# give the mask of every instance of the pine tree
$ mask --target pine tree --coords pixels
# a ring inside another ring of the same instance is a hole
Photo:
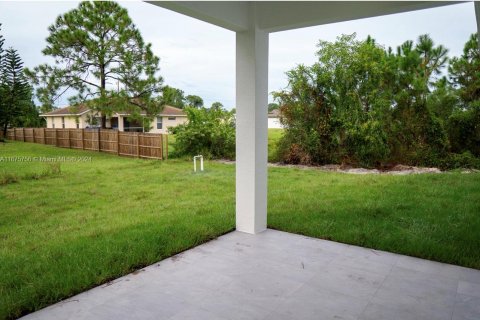
[[[48,107],[61,95],[72,88],[78,94],[70,100],[72,104],[85,103],[103,115],[102,127],[105,127],[105,116],[109,116],[115,111],[123,110],[138,115],[144,110],[151,117],[161,111],[161,104],[155,99],[160,91],[163,79],[157,75],[159,68],[159,58],[154,55],[149,44],[145,43],[138,29],[133,23],[126,10],[116,3],[104,1],[92,2],[83,2],[76,8],[58,17],[55,23],[49,27],[50,34],[47,39],[47,47],[42,51],[45,55],[53,57],[56,63],[52,66],[44,64],[37,67],[32,71],[27,70],[27,74],[38,87],[37,94],[41,102]]]
[[[0,34],[0,125],[2,122],[3,116],[5,105],[4,107],[5,101],[5,97],[4,99],[5,93],[5,83],[4,62],[4,51],[3,49],[4,39],[2,34]],[[0,25],[0,32],[1,30],[1,23]],[[2,125],[2,129],[3,131],[3,127]]]
[[[15,49],[10,48],[5,51],[2,60],[2,72],[3,76],[2,87],[2,109],[0,113],[0,124],[5,137],[8,126],[12,124],[28,110],[32,109],[32,90],[23,73],[23,62]]]
[[[9,125],[15,122],[32,108],[32,90],[25,77],[23,71],[23,62],[15,49],[10,48],[5,51],[3,59],[3,91],[2,89],[3,103],[0,122],[5,136]]]

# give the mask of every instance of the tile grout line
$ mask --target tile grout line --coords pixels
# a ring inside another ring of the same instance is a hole
[[[397,265],[398,261],[398,258],[395,262],[391,267],[388,273],[385,277],[381,283],[375,291],[368,300],[368,302],[366,306],[365,306],[360,314],[360,316],[362,316],[368,307],[372,304],[372,300],[383,285],[387,278],[391,275],[393,268]]]

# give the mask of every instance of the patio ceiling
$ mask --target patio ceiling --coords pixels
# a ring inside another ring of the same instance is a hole
[[[236,1],[148,1],[151,3],[206,22],[237,32],[245,31],[250,28],[251,19],[250,15],[253,7],[255,12],[255,21],[260,29],[270,32],[274,32],[351,20],[437,7],[460,3],[452,1],[447,2],[417,1],[370,1],[366,2],[360,1],[270,1],[258,2]]]
[[[232,2],[224,1],[217,2],[175,1],[160,1],[151,3],[177,12],[227,29],[236,32],[236,203],[236,227],[239,232],[258,233],[266,230],[267,214],[267,159],[268,109],[268,49],[269,33],[298,28],[391,14],[430,8],[460,3],[456,2],[409,1],[401,2],[382,2],[378,1],[364,2],[319,1],[315,2],[297,1],[267,1],[263,2],[243,1]],[[478,26],[480,13],[480,4],[476,1],[475,6]]]

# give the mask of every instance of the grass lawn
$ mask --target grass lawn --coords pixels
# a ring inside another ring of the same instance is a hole
[[[277,153],[277,144],[281,137],[283,133],[283,129],[268,129],[268,162],[278,162],[279,160],[276,153]]]
[[[0,201],[0,318],[13,317],[35,310],[206,241],[234,229],[234,190],[235,166],[207,161],[205,173],[193,174],[191,161],[171,160],[161,162],[119,157],[102,153],[70,150],[30,143],[12,142],[0,145],[0,156],[89,156],[91,161],[61,163],[59,174],[54,166],[39,162],[0,162]],[[455,173],[405,176],[356,175],[284,168],[269,168],[268,225],[272,228],[476,268],[480,270],[480,174]]]

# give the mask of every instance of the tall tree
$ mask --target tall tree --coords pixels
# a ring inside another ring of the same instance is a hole
[[[213,102],[210,108],[210,110],[223,110],[224,107],[222,103],[218,102]]]
[[[4,52],[3,48],[4,42],[5,41],[3,36],[0,32],[0,119],[2,117],[1,113],[2,114],[5,107],[5,99],[4,97],[6,93],[5,79],[4,66]],[[0,30],[1,32],[1,22],[0,24]]]
[[[47,39],[47,45],[42,53],[55,59],[55,65],[51,66],[46,64],[38,66],[32,71],[27,71],[34,84],[40,87],[37,93],[41,102],[48,108],[48,104],[53,102],[70,89],[76,90],[76,95],[70,99],[72,104],[84,103],[102,114],[102,127],[105,127],[106,116],[110,116],[114,111],[123,110],[137,116],[142,111],[146,112],[147,117],[152,117],[161,110],[161,105],[155,95],[160,92],[163,79],[157,75],[159,68],[159,58],[154,55],[149,44],[145,43],[139,31],[130,18],[126,9],[114,2],[99,1],[97,2],[83,2],[76,8],[58,17],[55,23],[49,27],[50,34]]]
[[[187,101],[187,105],[190,107],[196,108],[198,109],[203,107],[204,106],[204,102],[202,98],[200,96],[194,95],[189,95],[184,99]]]
[[[449,70],[453,85],[458,89],[459,95],[462,100],[464,108],[468,108],[470,103],[476,101],[480,100],[480,52],[477,34],[473,33],[467,42],[464,47],[462,56],[458,58],[456,57],[451,59]]]
[[[2,99],[2,108],[0,114],[0,124],[5,136],[8,126],[15,122],[19,123],[19,117],[24,117],[34,108],[32,100],[32,89],[24,75],[23,70],[23,64],[16,50],[10,48],[5,51],[2,60],[2,72],[3,76],[1,93]]]
[[[480,50],[478,44],[477,34],[472,34],[464,47],[463,53],[461,57],[452,59],[449,69],[453,86],[457,89],[458,95],[461,101],[460,108],[453,113],[448,120],[448,129],[453,152],[463,152],[467,151],[480,158]]]
[[[185,103],[186,99],[184,95],[184,91],[173,87],[167,86],[165,86],[162,90],[162,96],[163,102],[167,105],[169,105],[182,109],[185,107]]]

